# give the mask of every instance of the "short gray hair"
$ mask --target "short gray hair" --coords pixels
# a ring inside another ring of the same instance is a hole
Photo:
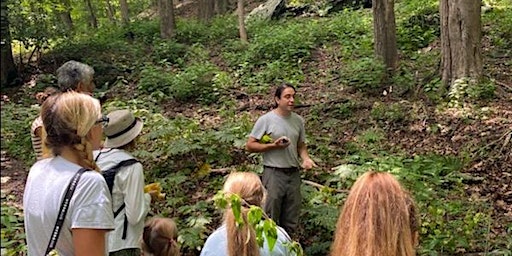
[[[86,85],[92,81],[94,74],[94,69],[90,66],[86,64],[72,60],[65,63],[57,69],[57,76],[59,89],[64,92],[71,90],[76,90],[80,82],[85,85]]]

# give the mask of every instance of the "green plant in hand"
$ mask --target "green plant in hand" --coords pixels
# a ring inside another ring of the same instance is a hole
[[[270,135],[271,133],[267,134],[264,134],[260,140],[258,141],[261,143],[266,144],[273,143],[273,140],[271,136]]]

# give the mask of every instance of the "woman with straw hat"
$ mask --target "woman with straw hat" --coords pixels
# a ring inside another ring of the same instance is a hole
[[[141,132],[143,125],[141,120],[134,117],[133,113],[128,110],[117,110],[106,115],[109,121],[104,130],[106,138],[103,148],[95,152],[96,163],[100,167],[112,194],[112,208],[114,212],[115,223],[116,229],[109,234],[109,255],[140,255],[140,244],[139,240],[143,230],[145,218],[150,208],[150,205],[153,195],[144,192],[144,179],[143,168],[140,162],[135,159],[128,151],[132,150],[136,145],[136,139]]]

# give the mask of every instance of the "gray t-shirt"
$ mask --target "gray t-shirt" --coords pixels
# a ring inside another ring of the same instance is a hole
[[[28,176],[23,198],[25,228],[28,248],[28,255],[44,255],[59,212],[61,203],[70,181],[74,175],[81,167],[60,157],[56,157],[44,159],[37,162],[32,166]],[[60,256],[75,255],[72,237],[72,229],[78,228],[91,229],[101,229],[110,230],[114,229],[114,224],[111,197],[106,183],[102,175],[95,171],[87,171],[81,176],[70,202],[68,210],[56,246]]]
[[[250,136],[258,140],[260,140],[264,134],[270,134],[273,140],[276,140],[282,136],[287,136],[290,140],[290,145],[284,149],[271,150],[263,153],[263,165],[268,166],[281,168],[300,167],[299,157],[297,147],[299,142],[304,142],[305,136],[304,119],[297,114],[293,112],[287,117],[280,116],[273,111],[270,111],[257,120],[250,134]]]

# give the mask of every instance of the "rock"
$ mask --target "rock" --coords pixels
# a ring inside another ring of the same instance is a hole
[[[281,13],[283,13],[286,7],[286,1],[284,0],[269,0],[265,3],[260,5],[251,11],[247,16],[245,21],[246,23],[254,19],[259,19],[266,20],[278,17]]]

